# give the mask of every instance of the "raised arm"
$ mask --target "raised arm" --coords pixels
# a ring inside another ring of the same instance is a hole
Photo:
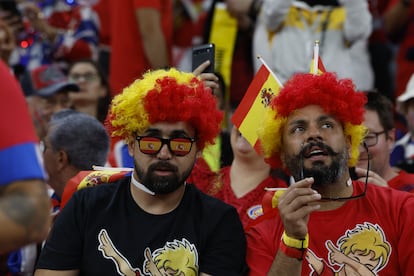
[[[153,8],[141,8],[136,10],[136,18],[139,29],[143,43],[145,54],[150,64],[153,69],[157,69],[164,68],[170,65],[168,56],[167,43],[162,30],[161,21],[161,16],[158,10]]]

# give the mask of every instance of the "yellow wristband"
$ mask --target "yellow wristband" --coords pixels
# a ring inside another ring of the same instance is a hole
[[[284,243],[286,246],[298,249],[304,249],[308,248],[309,244],[309,236],[310,235],[306,234],[305,239],[296,239],[288,236],[284,230],[282,237],[282,239]]]

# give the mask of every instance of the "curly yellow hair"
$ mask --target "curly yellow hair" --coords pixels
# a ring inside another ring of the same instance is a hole
[[[281,166],[279,154],[282,146],[282,134],[284,126],[289,115],[293,111],[309,105],[320,105],[327,113],[332,115],[342,122],[344,129],[344,134],[351,139],[351,155],[348,164],[351,167],[355,166],[358,160],[359,152],[358,147],[361,144],[366,133],[366,127],[362,125],[366,98],[364,94],[356,92],[352,81],[348,79],[337,80],[336,75],[332,73],[327,72],[320,75],[306,74],[298,74],[292,77],[285,85],[277,96],[273,98],[268,109],[267,109],[263,123],[258,133],[264,155],[268,162],[275,166]]]
[[[112,136],[119,137],[125,139],[138,132],[143,132],[150,127],[150,125],[161,121],[174,122],[183,121],[189,123],[196,131],[197,145],[199,149],[203,149],[207,143],[214,143],[214,138],[220,133],[220,124],[223,118],[223,113],[217,109],[216,99],[212,93],[210,88],[206,87],[202,81],[192,73],[178,71],[177,69],[172,68],[168,70],[156,70],[145,73],[142,78],[135,81],[114,98],[111,106],[107,124]]]

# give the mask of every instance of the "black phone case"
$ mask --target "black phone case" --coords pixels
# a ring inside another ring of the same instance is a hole
[[[210,65],[202,72],[209,73],[214,73],[215,69],[215,45],[211,43],[209,44],[205,44],[198,46],[192,48],[192,71],[193,71],[201,64],[207,60],[210,60]]]

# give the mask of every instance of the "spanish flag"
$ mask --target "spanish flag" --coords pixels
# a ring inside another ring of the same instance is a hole
[[[110,183],[115,182],[119,180],[124,177],[131,175],[131,171],[123,171],[121,167],[119,170],[113,170],[91,171],[81,171],[76,175],[69,180],[66,185],[63,192],[60,207],[62,211],[63,208],[72,196],[74,192],[84,188],[91,187],[106,183]]]
[[[255,148],[257,152],[260,152],[260,147],[258,141],[258,137],[257,130],[259,123],[264,117],[266,107],[270,104],[271,100],[280,90],[280,86],[266,66],[262,65],[256,74],[251,83],[242,100],[232,116],[231,121],[235,125],[246,140]]]
[[[317,59],[318,61],[315,67],[315,60],[316,60],[313,56],[312,61],[310,68],[310,73],[317,75],[320,75],[326,72],[326,70],[320,57],[319,55]],[[315,73],[315,69],[313,68],[317,68],[317,73]]]
[[[314,44],[314,48],[312,60],[310,67],[310,73],[316,75],[320,75],[326,72],[325,68],[319,54],[319,42],[317,39]]]

